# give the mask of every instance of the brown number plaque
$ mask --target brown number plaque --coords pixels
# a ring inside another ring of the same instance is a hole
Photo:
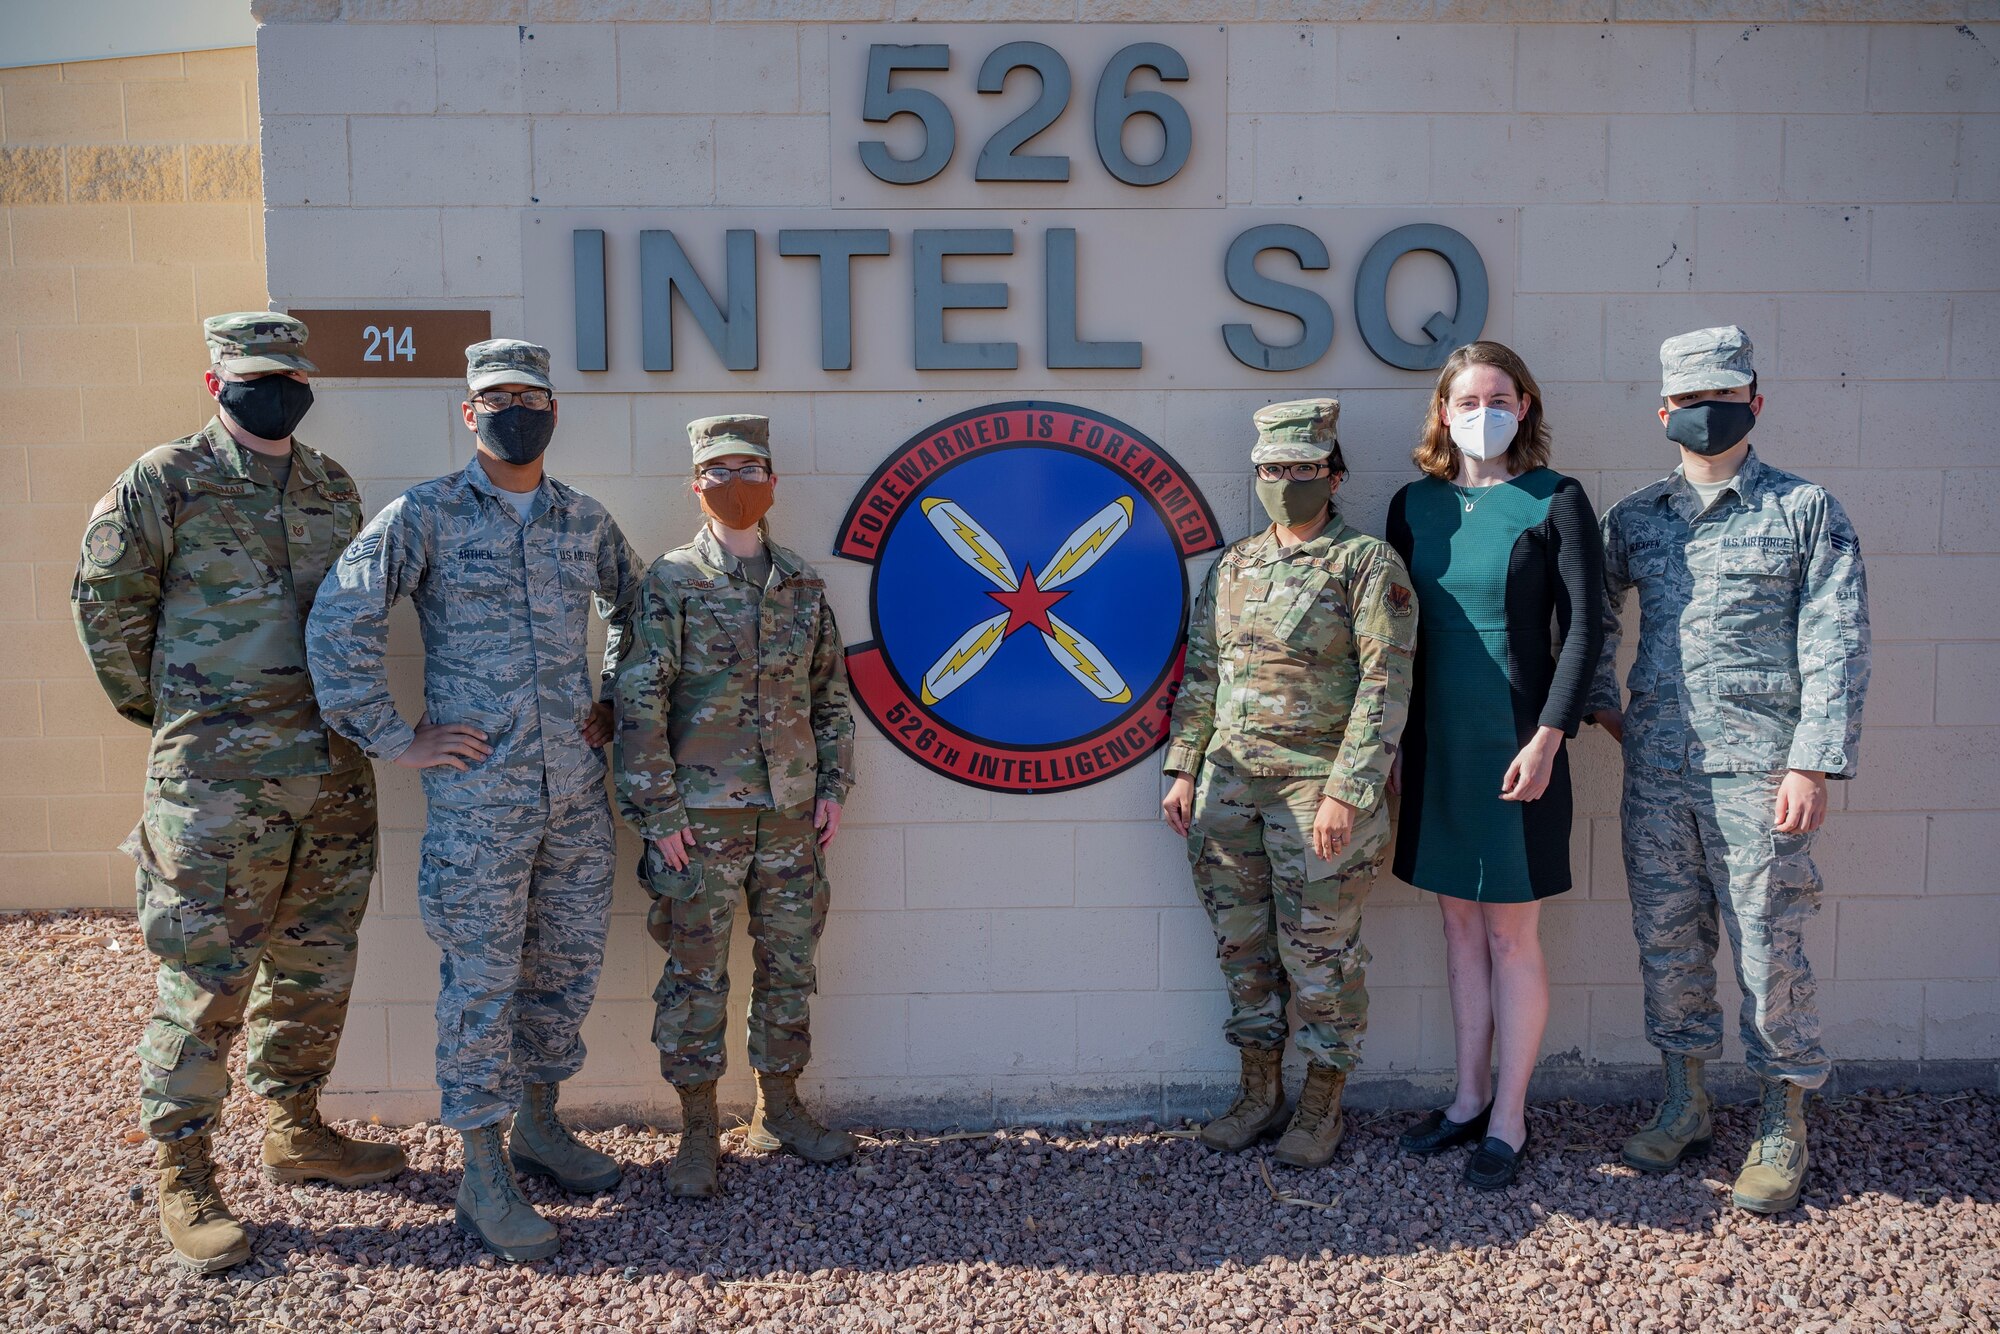
[[[307,356],[318,366],[320,375],[331,377],[453,379],[465,376],[465,347],[491,337],[491,312],[486,310],[344,310],[296,310],[288,312],[308,325]]]

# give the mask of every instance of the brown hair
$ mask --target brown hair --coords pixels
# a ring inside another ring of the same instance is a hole
[[[1440,410],[1448,399],[1453,382],[1466,368],[1490,364],[1511,377],[1518,395],[1529,397],[1530,405],[1504,458],[1517,475],[1547,464],[1550,452],[1550,431],[1544,416],[1542,392],[1522,359],[1512,349],[1495,341],[1475,341],[1453,351],[1444,363],[1428,402],[1418,447],[1413,451],[1412,459],[1423,472],[1448,481],[1458,476],[1459,452]]]

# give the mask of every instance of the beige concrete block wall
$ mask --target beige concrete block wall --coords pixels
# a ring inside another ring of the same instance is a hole
[[[828,22],[934,18],[1040,21],[1058,48],[1064,20],[1200,20],[1227,25],[1229,200],[1268,211],[1333,204],[1502,208],[1518,222],[1510,326],[1488,329],[1522,350],[1545,384],[1561,467],[1584,478],[1600,509],[1673,465],[1653,418],[1660,337],[1728,319],[1753,329],[1772,410],[1757,439],[1766,457],[1829,483],[1856,517],[1873,577],[1877,657],[1860,780],[1839,786],[1821,857],[1830,892],[1810,931],[1831,1047],[1850,1069],[1988,1078],[2000,1046],[2000,901],[1987,871],[2000,851],[2000,619],[1993,364],[2000,351],[2000,175],[2000,35],[1947,4],[1847,6],[1848,22],[1784,22],[1786,6],[1529,5],[1400,7],[1380,22],[1374,6],[1056,4],[583,7],[543,0],[446,11],[424,4],[330,5],[269,3],[261,43],[274,293],[282,304],[476,305],[522,335],[522,206],[827,206]],[[823,946],[814,1079],[850,1114],[919,1119],[1166,1114],[1202,1109],[1230,1068],[1208,924],[1193,900],[1179,844],[1157,822],[1158,780],[1140,771],[1059,799],[997,796],[950,784],[907,763],[863,722],[860,787],[832,862],[836,904]],[[825,571],[850,640],[865,634],[867,571],[827,556],[839,514],[887,448],[927,423],[982,402],[1046,391],[1114,414],[1153,434],[1197,474],[1233,537],[1253,523],[1241,456],[1247,413],[1265,399],[1343,386],[1295,377],[1262,394],[1123,389],[1114,375],[1057,393],[1030,369],[984,390],[945,377],[928,393],[802,392],[763,371],[738,394],[586,394],[574,375],[553,466],[607,502],[647,557],[683,539],[694,519],[678,489],[684,420],[752,402],[773,417],[786,470],[781,531]],[[1593,731],[1576,744],[1575,890],[1545,909],[1555,1006],[1544,1051],[1550,1087],[1611,1087],[1649,1064],[1619,850],[1617,754]],[[367,932],[364,1024],[340,1081],[349,1105],[401,1116],[431,1113],[431,950],[415,917],[416,785],[390,775],[383,894]],[[1441,935],[1428,896],[1382,878],[1367,910],[1372,1015],[1365,1073],[1383,1099],[1435,1084],[1452,1061]],[[647,1031],[657,952],[643,933],[644,896],[625,872],[579,1100],[650,1115],[664,1109]],[[447,421],[454,389],[325,387],[318,429],[367,476],[371,505],[465,448]],[[1349,515],[1373,530],[1402,480],[1423,377],[1344,393]],[[739,1031],[729,1093],[746,1096]]]
[[[200,428],[211,409],[198,377],[207,360],[198,322],[203,313],[266,307],[256,121],[255,52],[246,48],[0,70],[0,903],[0,907],[131,906],[132,865],[113,849],[136,821],[144,775],[145,735],[113,713],[96,687],[70,623],[68,593],[85,517],[119,472],[147,448]]]

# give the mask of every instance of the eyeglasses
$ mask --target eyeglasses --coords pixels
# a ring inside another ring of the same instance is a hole
[[[753,463],[736,468],[719,465],[712,465],[698,471],[696,475],[697,480],[713,485],[725,485],[733,478],[739,478],[747,483],[760,484],[768,480],[771,474],[765,465]]]
[[[1259,479],[1265,481],[1287,480],[1300,482],[1313,480],[1330,475],[1330,466],[1325,463],[1266,463],[1256,465],[1256,474]]]
[[[485,390],[471,396],[471,402],[492,412],[502,411],[517,405],[536,411],[547,411],[555,400],[554,394],[545,390],[532,389],[524,391]]]

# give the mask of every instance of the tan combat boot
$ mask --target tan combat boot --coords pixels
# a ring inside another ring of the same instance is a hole
[[[1199,1133],[1201,1142],[1214,1149],[1235,1152],[1249,1147],[1277,1128],[1284,1120],[1285,1108],[1281,1073],[1282,1051],[1240,1047],[1241,1075],[1239,1095],[1227,1112],[1204,1125]]]
[[[1733,1189],[1733,1201],[1738,1207],[1762,1214],[1774,1214],[1792,1209],[1799,1201],[1809,1160],[1803,1111],[1805,1090],[1795,1083],[1764,1080],[1762,1084],[1758,1138],[1752,1145]]]
[[[1703,1083],[1704,1060],[1674,1053],[1663,1053],[1665,1092],[1652,1117],[1624,1144],[1621,1155],[1623,1163],[1649,1173],[1665,1173],[1687,1158],[1703,1156],[1712,1145],[1711,1101]]]
[[[813,1163],[830,1163],[853,1155],[857,1147],[855,1139],[845,1131],[831,1130],[819,1123],[798,1099],[796,1092],[796,1075],[757,1072],[758,1099],[747,1134],[748,1146],[760,1152],[768,1153],[782,1149]]]
[[[505,1260],[516,1263],[546,1258],[556,1252],[560,1238],[555,1226],[539,1215],[525,1198],[502,1146],[503,1126],[493,1124],[463,1132],[465,1167],[456,1205],[456,1226],[476,1238],[486,1249]]]
[[[598,1193],[616,1185],[623,1174],[616,1160],[583,1144],[556,1116],[558,1084],[532,1084],[527,1086],[509,1136],[509,1153],[518,1171],[547,1177],[569,1192]]]
[[[319,1114],[317,1091],[307,1091],[290,1097],[269,1100],[262,1156],[266,1177],[277,1183],[323,1181],[349,1188],[394,1178],[408,1166],[405,1153],[398,1145],[346,1138],[328,1126]]]
[[[715,1081],[678,1088],[681,1103],[683,1127],[679,1146],[668,1170],[667,1178],[670,1195],[679,1198],[710,1198],[718,1194],[719,1128]]]
[[[156,1153],[161,1229],[179,1261],[201,1274],[217,1272],[245,1261],[252,1251],[247,1233],[226,1205],[214,1183],[210,1139],[205,1133],[159,1143]]]
[[[1324,1066],[1310,1065],[1293,1119],[1272,1153],[1276,1161],[1299,1167],[1321,1167],[1330,1162],[1344,1132],[1344,1115],[1340,1105],[1347,1072]]]

